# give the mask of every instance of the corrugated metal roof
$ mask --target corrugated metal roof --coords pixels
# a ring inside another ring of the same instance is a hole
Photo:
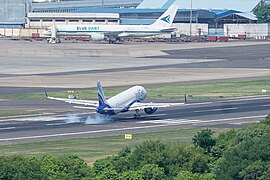
[[[214,13],[216,14],[215,18],[217,19],[225,17],[231,15],[235,14],[248,19],[256,21],[254,20],[257,20],[256,16],[252,13],[247,13],[234,10],[221,10],[215,9],[213,10],[209,10],[209,11]]]
[[[228,16],[229,15],[237,13],[243,13],[241,11],[231,10],[219,10],[213,9],[215,10],[208,10],[211,12],[215,13],[216,15],[215,19],[216,18],[217,19]]]
[[[166,11],[168,9],[137,9],[119,8],[81,8],[79,9],[74,11],[74,12],[79,13],[89,13],[87,12],[96,13],[129,13],[162,13]],[[190,10],[188,9],[178,9],[178,12],[190,12]],[[194,9],[193,12],[202,11],[208,11],[206,10]]]
[[[119,18],[119,14],[117,13],[28,13],[27,16],[29,18],[62,18],[113,18],[117,19]]]
[[[51,2],[33,3],[32,6],[34,10],[48,9],[61,8],[72,8],[91,7],[119,7],[132,6],[136,6],[142,2],[142,0],[100,0],[86,0],[82,1],[69,1]]]
[[[137,6],[137,9],[158,9],[156,8],[164,9],[168,9],[168,7],[169,7],[174,3],[175,3],[176,0],[143,0],[143,2]]]
[[[235,14],[248,19],[256,21],[257,19],[255,14],[251,13],[235,13]]]

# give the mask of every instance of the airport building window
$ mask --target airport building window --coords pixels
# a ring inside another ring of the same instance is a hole
[[[30,22],[40,22],[40,20],[30,20]]]
[[[93,20],[83,20],[83,22],[93,22]]]
[[[52,22],[52,20],[50,20],[46,19],[48,20],[43,20],[43,22]]]
[[[69,22],[79,22],[79,20],[69,20]]]
[[[118,20],[108,20],[108,22],[118,22]]]
[[[105,20],[95,20],[95,22],[105,22]]]
[[[55,22],[65,22],[65,20],[61,20],[57,19],[59,20],[55,20]]]

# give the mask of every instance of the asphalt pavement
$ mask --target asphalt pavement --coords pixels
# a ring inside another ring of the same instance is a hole
[[[134,133],[164,130],[178,128],[196,128],[200,127],[217,128],[234,128],[241,127],[253,122],[258,122],[268,115],[270,111],[270,96],[264,95],[260,96],[256,96],[208,101],[200,101],[187,103],[182,106],[158,110],[154,115],[147,115],[143,112],[141,112],[142,119],[133,119],[133,112],[123,114],[112,117],[106,117],[98,115],[94,112],[87,111],[78,113],[75,111],[67,113],[51,113],[35,116],[24,116],[9,118],[0,118],[0,144],[6,144],[37,141],[66,139],[69,138],[90,137],[116,135],[128,133]]]

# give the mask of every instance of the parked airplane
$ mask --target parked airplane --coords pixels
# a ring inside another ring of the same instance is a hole
[[[66,99],[47,96],[49,95],[45,89],[45,94],[48,99],[62,101],[72,104],[78,105],[80,106],[73,106],[76,108],[94,110],[98,113],[104,115],[115,115],[121,113],[123,113],[134,110],[135,112],[134,118],[140,118],[139,111],[143,109],[146,114],[152,114],[156,112],[160,108],[164,108],[168,107],[184,105],[184,103],[142,103],[142,101],[146,99],[147,93],[144,87],[140,86],[135,86],[128,89],[114,96],[107,100],[105,96],[100,82],[97,82],[98,97],[98,101],[87,100],[71,99]]]
[[[46,36],[52,37],[55,36],[59,37],[60,36],[90,36],[92,40],[98,41],[103,40],[109,39],[109,43],[116,43],[120,38],[129,37],[146,37],[158,35],[163,34],[171,33],[177,30],[177,28],[171,27],[172,23],[174,19],[178,9],[178,5],[173,5],[168,8],[166,12],[157,19],[153,24],[149,25],[75,25],[77,26],[71,25],[66,25],[52,26],[47,29],[42,33]]]

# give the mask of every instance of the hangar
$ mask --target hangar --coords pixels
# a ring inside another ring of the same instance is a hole
[[[4,5],[0,11],[3,14],[0,17],[0,27],[5,28],[46,28],[54,24],[58,25],[69,24],[82,24],[84,25],[91,24],[152,24],[175,0],[161,1],[164,3],[153,6],[156,8],[150,8],[146,5],[148,0],[97,0],[74,0],[51,2],[34,3],[30,0],[15,0],[11,3],[5,2]],[[251,24],[257,22],[256,17],[251,13],[244,13],[239,11],[233,10],[195,9],[179,9],[173,24],[181,29],[181,34],[190,34],[190,20],[192,23],[192,35],[199,34],[208,34],[215,35],[224,34],[224,24]]]
[[[31,0],[14,0],[10,1],[7,1],[1,2],[0,11],[0,27],[3,28],[3,27],[8,28],[20,28],[24,27],[25,21],[25,17],[26,13],[30,11],[32,2]]]

